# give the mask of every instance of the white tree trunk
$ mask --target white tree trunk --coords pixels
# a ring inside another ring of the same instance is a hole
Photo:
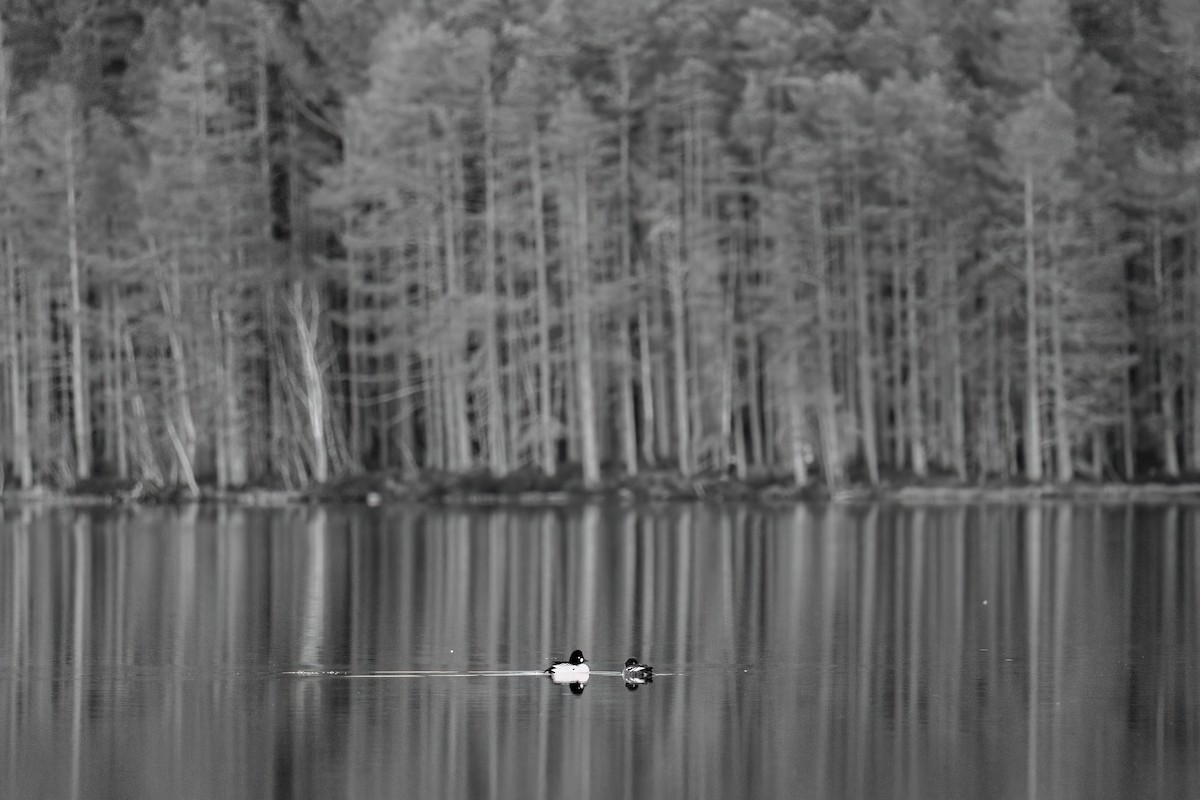
[[[308,294],[302,281],[293,281],[290,307],[296,327],[297,344],[301,361],[304,392],[302,401],[305,409],[310,446],[310,476],[312,481],[319,484],[327,481],[329,477],[329,454],[325,436],[326,390],[317,355],[317,340],[319,329],[320,307],[319,297],[315,290]]]
[[[81,269],[78,242],[77,193],[75,169],[75,147],[74,112],[73,107],[70,111],[71,122],[63,133],[63,152],[66,180],[66,193],[71,303],[71,365],[72,409],[76,475],[76,479],[87,479],[91,473],[91,451],[82,339],[82,308]]]
[[[1034,231],[1034,210],[1033,165],[1027,162],[1024,173],[1024,208],[1026,275],[1026,415],[1025,468],[1026,477],[1031,481],[1041,481],[1042,477],[1039,376],[1038,371],[1036,265]]]

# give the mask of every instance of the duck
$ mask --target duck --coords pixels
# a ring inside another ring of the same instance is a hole
[[[545,671],[555,683],[585,683],[590,676],[590,668],[581,650],[576,649],[571,654],[568,660],[564,662],[554,662]]]
[[[649,665],[639,663],[636,658],[631,657],[626,660],[622,675],[628,689],[634,690],[641,684],[652,682],[653,678],[653,667]]]

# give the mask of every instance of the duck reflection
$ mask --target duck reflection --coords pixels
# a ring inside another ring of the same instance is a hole
[[[565,675],[553,673],[549,673],[550,680],[557,685],[567,685],[573,694],[582,694],[590,677],[590,674],[574,675]]]

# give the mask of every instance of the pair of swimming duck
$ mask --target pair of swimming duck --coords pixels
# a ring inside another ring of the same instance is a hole
[[[563,662],[554,662],[545,671],[555,683],[571,685],[573,691],[580,691],[590,676],[590,668],[581,650],[576,649],[571,654],[568,660]],[[653,666],[639,663],[636,658],[631,657],[626,660],[622,673],[627,688],[632,690],[645,683],[651,682],[653,678]]]

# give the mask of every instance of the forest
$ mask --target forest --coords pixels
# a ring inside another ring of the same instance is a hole
[[[1048,483],[1174,479],[1200,474],[1200,5],[1193,0],[441,0],[0,0],[0,487],[73,486],[102,476],[176,487],[305,486],[365,472],[573,476],[585,486],[649,472],[766,476],[829,487],[922,479]]]

